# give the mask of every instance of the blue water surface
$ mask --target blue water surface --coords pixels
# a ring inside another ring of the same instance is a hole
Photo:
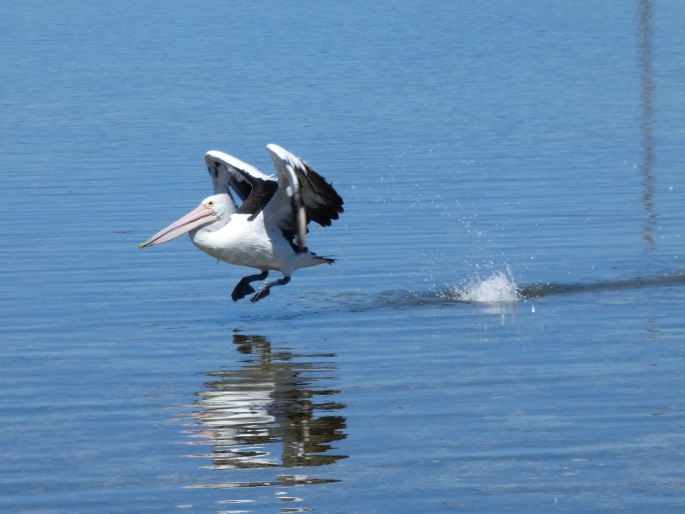
[[[431,512],[681,512],[685,504],[684,374],[685,228],[684,136],[685,4],[677,1],[591,2],[303,2],[61,2],[38,0],[7,5],[0,20],[0,263],[0,415],[0,511],[13,513],[286,512],[357,513]],[[345,198],[345,214],[329,228],[313,227],[307,245],[338,262],[302,271],[260,303],[231,302],[230,291],[247,270],[215,262],[184,239],[142,250],[136,245],[198,204],[211,190],[202,155],[217,148],[272,173],[265,145],[274,142],[309,161]]]

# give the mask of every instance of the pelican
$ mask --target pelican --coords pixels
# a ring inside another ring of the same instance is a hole
[[[269,295],[272,287],[289,283],[293,272],[301,268],[333,263],[334,259],[318,256],[305,246],[308,222],[313,221],[322,226],[328,226],[343,213],[343,200],[330,184],[307,164],[293,154],[274,144],[268,144],[267,148],[276,169],[277,177],[269,176],[234,157],[219,151],[210,151],[205,156],[205,161],[212,180],[215,194],[204,199],[198,207],[139,245],[142,248],[167,242],[187,233],[195,246],[211,256],[228,263],[257,269],[261,273],[245,276],[239,281],[230,296],[235,302],[252,293],[251,302],[256,302]],[[283,273],[283,278],[264,282],[255,292],[250,283],[267,279],[270,270]],[[234,193],[241,200],[240,206],[235,203]]]

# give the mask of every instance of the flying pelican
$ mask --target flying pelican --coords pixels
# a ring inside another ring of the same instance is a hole
[[[269,295],[271,287],[288,283],[294,270],[326,263],[331,265],[335,259],[318,256],[306,247],[307,224],[312,220],[322,226],[329,226],[343,211],[343,200],[328,182],[299,158],[274,143],[267,146],[277,172],[277,179],[264,173],[232,156],[218,151],[210,151],[205,156],[205,161],[212,180],[215,194],[204,199],[197,208],[140,244],[140,248],[161,244],[188,233],[193,244],[202,251],[227,263],[255,268],[261,273],[247,276],[239,281],[231,295],[234,302],[252,293],[251,302],[255,302]],[[256,292],[249,283],[266,279],[271,270],[280,271],[284,278],[264,282]],[[237,194],[242,203],[237,207],[232,194]]]

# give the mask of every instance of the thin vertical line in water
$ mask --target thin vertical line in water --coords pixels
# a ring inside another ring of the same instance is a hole
[[[647,244],[649,252],[653,250],[655,245],[653,232],[656,224],[657,216],[654,207],[654,177],[653,173],[654,161],[654,148],[653,127],[655,86],[653,68],[653,28],[651,8],[651,0],[639,0],[638,15],[638,30],[637,34],[639,54],[640,82],[640,128],[642,139],[643,160],[639,167],[643,177],[643,193],[642,197],[646,218],[643,228],[643,239]]]

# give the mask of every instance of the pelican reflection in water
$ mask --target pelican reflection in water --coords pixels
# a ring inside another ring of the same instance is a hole
[[[195,410],[192,415],[197,424],[187,433],[195,440],[192,444],[210,446],[210,451],[202,454],[211,458],[213,470],[231,470],[253,468],[284,468],[322,466],[333,463],[347,456],[334,453],[334,442],[345,438],[346,418],[338,413],[345,407],[333,398],[340,392],[330,387],[331,375],[335,370],[333,362],[334,354],[295,354],[284,348],[272,349],[271,343],[262,336],[235,334],[233,340],[237,350],[245,356],[239,369],[207,372],[206,390],[198,393],[199,398],[194,404]],[[273,484],[243,484],[244,486],[269,485]],[[224,487],[236,487],[234,482]],[[309,478],[306,483],[319,480]]]

